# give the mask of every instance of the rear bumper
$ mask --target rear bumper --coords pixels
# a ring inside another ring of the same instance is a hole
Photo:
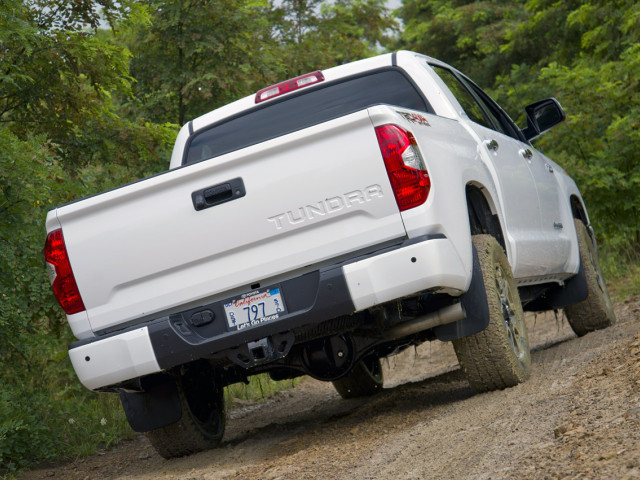
[[[460,293],[466,290],[471,278],[471,270],[465,268],[452,243],[442,235],[425,241],[407,242],[402,248],[370,257],[344,266],[343,270],[352,300],[357,310],[361,310],[423,290],[439,287]]]
[[[224,300],[153,320],[129,329],[101,337],[80,341],[70,345],[69,356],[80,380],[88,389],[97,389],[160,371],[204,357],[222,355],[237,347],[269,337],[285,334],[297,328],[308,326],[428,289],[441,288],[462,293],[468,287],[471,277],[471,268],[466,269],[452,243],[441,234],[408,241],[399,246],[316,271],[278,284],[287,306],[287,313],[279,318],[240,330],[229,326],[224,311]],[[212,319],[203,324],[202,318]]]

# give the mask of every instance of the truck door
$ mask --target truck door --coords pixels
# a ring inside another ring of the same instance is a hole
[[[570,239],[562,222],[561,207],[563,203],[560,192],[559,183],[556,178],[556,173],[550,160],[527,143],[517,138],[518,129],[500,107],[475,85],[470,82],[466,82],[478,97],[489,113],[493,121],[497,122],[505,135],[505,141],[510,143],[518,152],[519,157],[525,160],[527,166],[531,173],[536,190],[539,205],[538,210],[540,218],[540,230],[537,235],[537,242],[542,246],[545,270],[541,275],[562,272],[564,271],[564,264],[569,255],[570,245]]]
[[[571,244],[569,233],[572,227],[563,220],[561,209],[563,202],[568,202],[568,198],[563,200],[556,175],[562,173],[556,171],[556,166],[543,154],[526,144],[522,143],[521,151],[526,160],[535,182],[540,206],[539,210],[541,219],[541,233],[545,247],[545,255],[548,265],[548,273],[557,273],[565,271],[564,266],[569,255]]]
[[[559,199],[559,188],[555,178],[541,170],[538,159],[529,145],[520,140],[517,128],[505,113],[478,87],[463,76],[441,66],[432,66],[454,95],[471,121],[467,124],[482,144],[480,153],[494,168],[494,175],[497,179],[503,196],[501,200],[505,225],[508,232],[506,240],[511,243],[514,274],[517,278],[533,278],[562,270],[569,248],[568,238],[561,239]]]

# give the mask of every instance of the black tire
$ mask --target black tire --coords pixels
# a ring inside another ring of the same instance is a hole
[[[379,358],[373,357],[367,357],[354,366],[352,370],[344,377],[332,382],[336,390],[342,398],[347,399],[374,395],[382,390],[383,382],[383,377],[382,366]]]
[[[182,418],[177,422],[162,428],[150,431],[145,434],[156,451],[163,457],[167,459],[183,456],[217,447],[223,438],[226,422],[225,407],[223,389],[215,385],[210,367],[200,364],[198,369],[193,368],[177,378],[178,393],[182,409]]]
[[[586,227],[582,221],[575,219],[575,224],[581,261],[583,267],[588,289],[588,296],[584,301],[564,308],[570,326],[578,336],[582,336],[590,332],[613,325],[616,320],[612,305],[601,269],[595,242],[589,234]]]
[[[463,371],[471,387],[477,392],[496,390],[514,386],[526,380],[530,376],[531,361],[527,331],[521,303],[510,265],[504,251],[498,242],[491,235],[475,235],[472,240],[476,249],[483,278],[489,310],[489,323],[486,329],[476,334],[453,341],[453,346]]]

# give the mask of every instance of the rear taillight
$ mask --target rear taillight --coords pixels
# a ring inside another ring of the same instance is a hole
[[[404,211],[423,204],[427,199],[430,187],[430,179],[415,139],[411,133],[395,125],[385,125],[376,127],[376,133],[386,168],[400,211]]]
[[[45,259],[48,265],[53,292],[56,298],[66,313],[70,315],[84,311],[85,307],[76,283],[69,260],[61,228],[48,234],[44,250]]]
[[[320,70],[290,79],[263,89],[257,92],[255,99],[256,104],[275,97],[319,82],[324,81],[324,76]]]

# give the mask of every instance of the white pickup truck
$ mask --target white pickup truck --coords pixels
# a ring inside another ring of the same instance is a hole
[[[225,423],[223,387],[263,372],[278,380],[305,375],[333,383],[342,397],[370,395],[382,388],[381,358],[428,340],[452,341],[468,382],[478,392],[509,387],[527,379],[531,367],[523,310],[563,309],[578,336],[616,321],[599,265],[595,240],[581,194],[565,170],[531,146],[530,141],[565,118],[556,99],[546,99],[526,107],[527,127],[520,130],[503,110],[462,73],[439,61],[413,52],[400,51],[304,75],[266,88],[187,123],[178,134],[168,172],[49,211],[45,252],[54,291],[78,340],[68,351],[80,381],[91,390],[119,393],[132,429],[146,432],[157,451],[167,459],[216,446],[222,439]]]

